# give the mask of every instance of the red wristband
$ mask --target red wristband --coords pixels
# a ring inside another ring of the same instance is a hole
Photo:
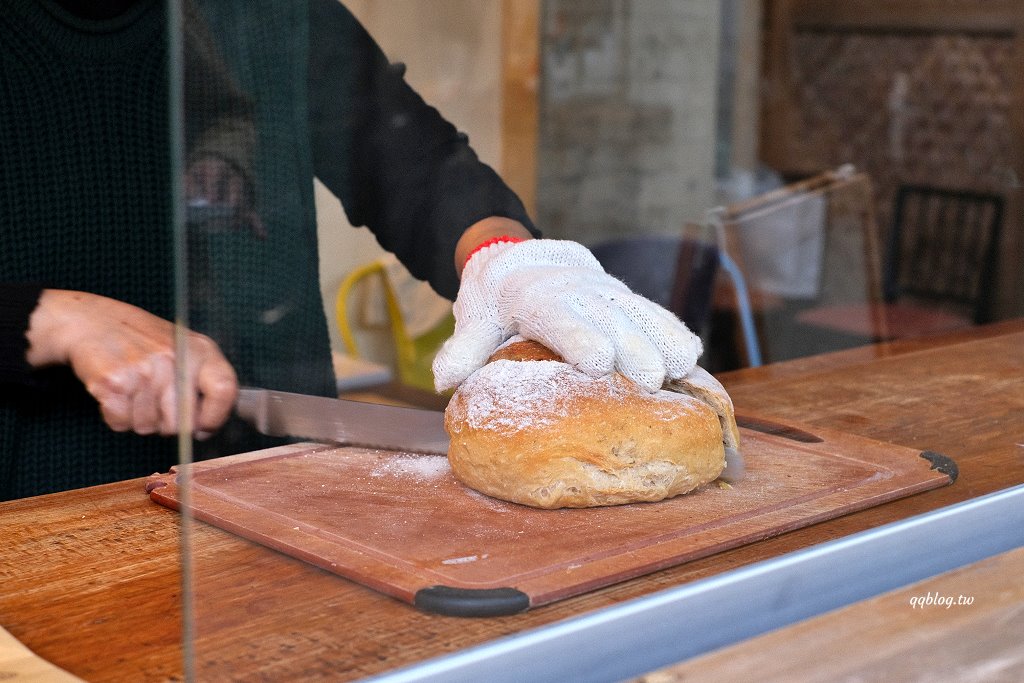
[[[504,235],[506,236],[497,236],[484,241],[474,247],[466,257],[463,263],[463,268],[468,263],[472,256],[482,249],[495,244],[504,242],[511,243],[515,243],[525,241],[525,238]]]

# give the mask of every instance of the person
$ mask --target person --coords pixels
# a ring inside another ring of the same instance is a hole
[[[352,224],[365,227],[415,275],[455,302],[456,330],[434,360],[438,388],[453,388],[483,364],[492,351],[514,333],[537,339],[592,376],[620,370],[651,390],[690,371],[701,351],[700,341],[673,316],[607,275],[589,252],[578,243],[543,239],[515,194],[473,151],[466,137],[421,99],[352,14],[335,0],[186,0],[184,4],[184,158],[176,159],[168,67],[174,64],[161,3],[154,0],[9,0],[0,21],[0,223],[5,246],[0,257],[0,496],[8,499],[164,472],[177,461],[179,426],[195,433],[198,458],[273,445],[231,415],[239,383],[309,394],[335,395],[328,334],[320,293],[312,178],[317,177],[340,199]],[[175,230],[175,177],[180,166],[188,220],[184,238]]]

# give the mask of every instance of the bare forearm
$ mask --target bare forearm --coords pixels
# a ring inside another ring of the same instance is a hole
[[[75,318],[79,311],[88,311],[90,299],[96,300],[100,298],[84,292],[52,289],[44,289],[35,308],[29,319],[29,325],[26,334],[29,344],[26,354],[26,359],[30,365],[37,368],[50,365],[65,364],[69,362],[67,350],[73,342],[69,337],[69,333],[76,329]]]
[[[456,245],[455,256],[455,268],[460,277],[467,259],[470,254],[477,246],[490,239],[505,236],[514,237],[522,239],[532,239],[531,233],[518,221],[502,217],[492,216],[477,222],[471,226],[465,231]]]

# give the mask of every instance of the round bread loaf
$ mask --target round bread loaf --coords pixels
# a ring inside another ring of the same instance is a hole
[[[714,409],[694,396],[664,390],[651,394],[618,373],[594,379],[568,365],[547,348],[535,342],[521,341],[506,345],[457,389],[447,406],[445,423],[452,442],[447,456],[457,479],[471,488],[497,498],[541,508],[582,507],[656,501],[687,492],[718,477],[725,464],[722,423]]]

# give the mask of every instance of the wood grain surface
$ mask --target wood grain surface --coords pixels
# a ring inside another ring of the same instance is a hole
[[[751,410],[919,449],[956,453],[961,475],[955,484],[861,511],[510,617],[471,620],[430,615],[364,587],[200,522],[189,527],[192,587],[195,597],[193,666],[199,680],[354,680],[587,612],[1024,482],[1024,389],[1018,379],[1024,374],[1024,320],[929,340],[895,343],[734,373],[721,377],[741,412]],[[90,681],[180,680],[183,674],[179,513],[151,503],[140,479],[103,486],[0,504],[0,624],[44,658]]]

